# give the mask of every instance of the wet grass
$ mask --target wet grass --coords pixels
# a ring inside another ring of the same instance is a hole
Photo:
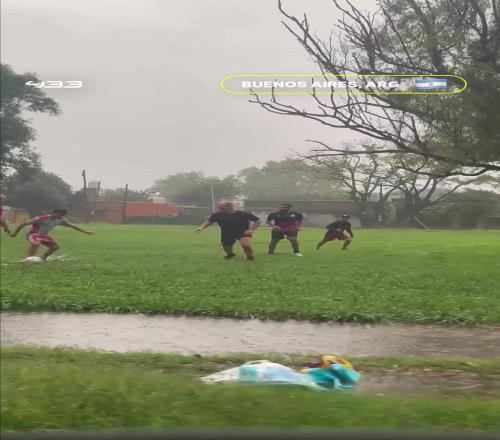
[[[197,236],[190,227],[172,226],[123,226],[97,225],[92,227],[98,235],[90,237],[60,228],[54,233],[69,261],[25,267],[13,264],[2,264],[2,310],[29,310],[166,313],[245,318],[254,317],[280,319],[288,318],[350,322],[370,322],[393,321],[421,323],[500,324],[500,234],[496,231],[358,230],[350,252],[341,252],[339,243],[327,244],[317,253],[313,247],[324,231],[311,228],[301,233],[301,245],[305,258],[293,257],[286,241],[279,245],[278,254],[271,256],[264,254],[269,232],[262,229],[255,234],[254,244],[257,260],[251,264],[241,257],[225,262],[218,247],[218,232],[216,227]],[[12,239],[2,236],[2,263],[14,262],[24,254],[26,244],[22,237]]]
[[[197,377],[240,363],[250,357],[194,357],[158,354],[119,354],[12,347],[2,349],[2,403],[2,429],[24,430],[31,429],[77,429],[147,427],[153,428],[266,426],[279,427],[394,428],[445,428],[500,429],[500,399],[468,396],[450,399],[433,396],[415,397],[372,396],[335,392],[320,393],[296,388],[227,385],[223,386],[202,385]],[[498,372],[500,360],[444,359],[435,360],[390,358],[386,359],[353,359],[356,363],[367,366],[367,371],[382,370],[397,362],[400,368],[448,368],[462,368],[468,371]],[[302,363],[299,357],[273,357],[275,361]]]

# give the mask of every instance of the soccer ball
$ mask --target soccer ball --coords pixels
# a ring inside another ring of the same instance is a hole
[[[36,264],[45,263],[45,260],[40,257],[36,256],[30,256],[32,257],[27,257],[19,261],[19,263],[30,264]]]

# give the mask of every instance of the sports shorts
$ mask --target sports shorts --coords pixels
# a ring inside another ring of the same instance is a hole
[[[250,238],[251,237],[245,235],[246,230],[238,231],[227,230],[223,230],[222,232],[221,230],[221,244],[224,246],[229,246],[233,245],[236,241],[242,239],[240,238],[246,237]]]
[[[323,241],[327,241],[340,240],[345,241],[350,239],[348,236],[341,232],[327,231],[324,236]]]
[[[298,231],[273,231],[275,230],[271,231],[272,240],[280,240],[286,238],[296,238],[298,235]]]
[[[43,245],[49,247],[56,245],[57,245],[56,241],[51,237],[46,235],[42,235],[34,233],[30,233],[27,235],[27,239],[31,244],[38,245]]]

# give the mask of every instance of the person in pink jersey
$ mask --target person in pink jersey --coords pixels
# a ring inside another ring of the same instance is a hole
[[[298,232],[301,228],[303,219],[303,215],[299,212],[293,211],[290,203],[282,203],[279,210],[268,215],[266,223],[272,227],[271,240],[269,244],[268,253],[272,255],[279,241],[286,237],[290,242],[295,256],[302,256],[299,250],[299,246],[297,238]]]
[[[53,253],[60,249],[59,245],[57,243],[49,234],[55,227],[60,226],[68,227],[88,235],[93,235],[93,232],[84,230],[70,223],[65,217],[67,213],[67,209],[54,209],[52,213],[38,216],[31,219],[21,224],[11,233],[11,237],[16,237],[19,232],[26,226],[31,225],[31,228],[26,237],[29,243],[28,252],[28,257],[35,256],[40,245],[46,246],[48,248],[42,256],[42,259],[46,260]]]

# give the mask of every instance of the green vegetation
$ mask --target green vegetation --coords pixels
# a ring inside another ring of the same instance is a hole
[[[21,236],[16,239],[2,237],[2,310],[59,310],[109,312],[141,312],[219,316],[243,318],[254,317],[281,319],[289,318],[362,322],[395,321],[439,323],[500,324],[500,260],[500,239],[497,231],[358,230],[350,251],[341,253],[339,242],[326,245],[318,253],[313,247],[323,234],[321,229],[309,229],[301,233],[301,245],[305,258],[292,257],[287,241],[280,244],[276,256],[265,255],[269,232],[265,230],[257,231],[254,241],[257,261],[251,263],[240,257],[230,261],[223,260],[218,245],[218,231],[215,227],[197,236],[192,227],[174,226],[92,225],[97,236],[89,237],[59,227],[53,235],[63,246],[59,254],[69,256],[69,260],[29,266],[10,264],[24,255],[26,243]]]
[[[202,384],[197,377],[249,360],[248,356],[214,357],[201,358],[175,355],[145,354],[119,354],[12,347],[2,349],[2,429],[81,429],[127,427],[149,427],[153,428],[262,426],[285,427],[447,428],[500,429],[500,400],[495,398],[463,397],[450,399],[433,396],[417,397],[371,396],[337,392],[319,393],[297,388],[237,386],[211,386]],[[353,359],[356,363],[367,365],[370,371],[383,369],[396,361],[401,369],[430,367],[435,368],[499,373],[500,360],[444,359]],[[301,357],[273,357],[276,361],[301,363]]]

